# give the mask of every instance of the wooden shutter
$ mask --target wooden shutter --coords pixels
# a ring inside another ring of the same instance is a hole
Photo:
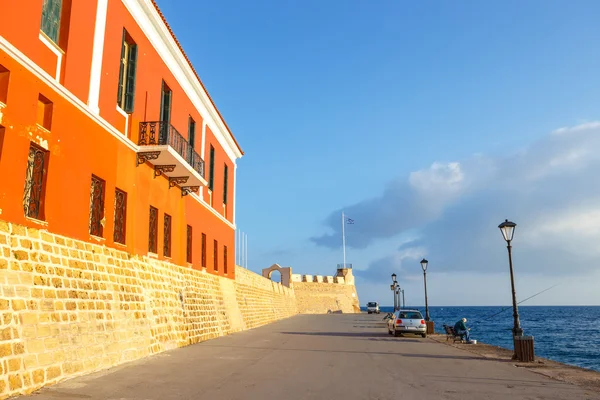
[[[127,73],[125,100],[125,106],[124,110],[128,113],[133,112],[134,107],[134,103],[136,80],[137,52],[137,45],[131,43],[129,54]]]

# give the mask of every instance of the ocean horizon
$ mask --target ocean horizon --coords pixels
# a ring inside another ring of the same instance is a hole
[[[600,371],[600,309],[599,305],[585,306],[556,306],[528,305],[519,307],[520,322],[525,336],[534,336],[536,356],[579,367]],[[467,326],[471,328],[471,338],[480,342],[509,349],[513,349],[512,336],[513,319],[512,306],[429,306],[430,317],[435,323],[435,332],[443,334],[443,324],[453,325],[461,318],[467,318]],[[393,306],[379,306],[382,313],[393,312]],[[425,317],[425,306],[409,306],[402,308],[419,309]],[[366,312],[366,305],[360,309]]]

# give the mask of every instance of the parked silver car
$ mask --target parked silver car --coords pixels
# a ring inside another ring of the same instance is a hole
[[[426,329],[426,323],[421,313],[417,310],[400,310],[393,313],[393,318],[388,319],[388,323],[387,327],[389,335],[399,336],[405,333],[420,335],[424,338],[427,336]]]

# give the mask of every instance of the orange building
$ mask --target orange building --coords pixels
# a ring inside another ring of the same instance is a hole
[[[155,3],[151,0],[0,0],[0,219],[123,250],[133,254],[144,255],[234,278],[236,161],[243,153]]]

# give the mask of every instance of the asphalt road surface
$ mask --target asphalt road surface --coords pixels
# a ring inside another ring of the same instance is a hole
[[[381,315],[351,314],[302,315],[259,328],[167,352],[105,371],[69,380],[26,397],[37,400],[56,399],[142,400],[151,399],[163,400],[172,399],[216,400],[237,399],[259,400],[272,399],[288,400],[303,399],[419,399],[599,399],[597,395],[570,384],[558,382],[506,362],[487,360],[472,353],[416,336],[395,338],[388,335]]]

